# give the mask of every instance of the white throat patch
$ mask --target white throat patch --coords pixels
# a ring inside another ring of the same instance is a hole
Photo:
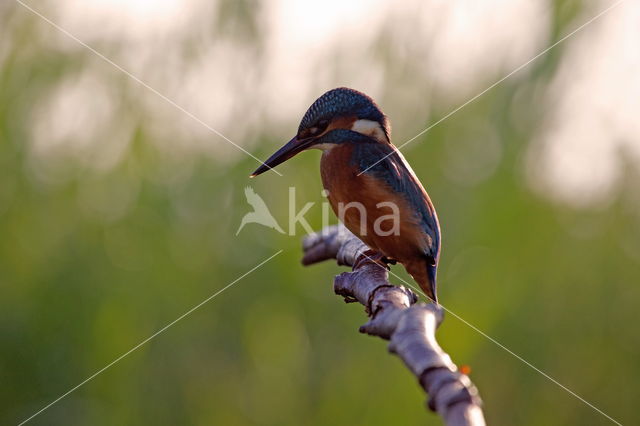
[[[329,151],[338,145],[331,143],[324,143],[322,144],[316,144],[311,146],[311,148],[321,150],[325,152]]]

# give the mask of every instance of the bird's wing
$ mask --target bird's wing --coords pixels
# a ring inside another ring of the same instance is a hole
[[[254,209],[256,211],[260,210],[261,211],[268,210],[265,203],[261,197],[250,187],[245,187],[245,194],[247,201]]]
[[[353,158],[360,170],[366,170],[365,174],[370,175],[390,186],[393,191],[400,194],[420,213],[420,224],[423,230],[430,238],[427,238],[425,255],[432,259],[433,264],[437,263],[440,247],[440,230],[437,216],[431,200],[413,171],[400,152],[392,144],[370,143],[357,143]]]

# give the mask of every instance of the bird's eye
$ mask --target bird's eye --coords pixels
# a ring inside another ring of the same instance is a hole
[[[318,122],[316,126],[315,126],[311,129],[313,134],[323,132],[328,126],[329,123],[328,120],[322,120]]]
[[[315,125],[304,130],[299,134],[298,138],[303,139],[314,136],[318,135],[325,131],[328,126],[329,122],[328,120],[321,120]]]

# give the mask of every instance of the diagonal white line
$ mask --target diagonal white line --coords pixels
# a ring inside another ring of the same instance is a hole
[[[127,356],[157,336],[162,333],[187,316],[220,294],[233,285],[265,264],[284,251],[280,250],[257,265],[230,283],[207,298],[187,311],[129,350],[72,388],[17,425],[19,426],[23,425],[31,420],[94,378]]]
[[[441,305],[443,309],[455,317],[460,321],[508,353],[540,374],[570,394],[605,417],[612,422],[620,426],[622,426],[622,424],[567,387],[514,352],[472,324],[462,318],[457,314],[453,312],[449,309]]]
[[[622,424],[607,414],[561,383],[514,352],[496,340],[443,305],[439,304],[444,310],[475,331],[531,368],[561,388],[617,425],[622,426]],[[425,296],[425,297],[433,302],[433,300],[420,289],[411,284],[390,270],[387,270],[390,274],[414,290]],[[381,268],[385,268],[370,257],[363,253],[361,254]]]
[[[407,145],[456,113],[516,73],[531,63],[547,53],[555,47],[574,35],[626,0],[619,0],[602,11],[595,16],[584,23],[571,32],[560,39],[535,56],[524,63],[476,95],[471,98],[461,105],[454,109],[438,120],[396,148],[399,150]],[[391,152],[366,168],[357,175],[359,176],[389,157],[394,152]]]
[[[15,0],[15,1],[34,14],[42,19],[61,32],[93,53],[97,56],[117,69],[167,102],[226,141],[268,168],[280,176],[284,176],[280,172],[266,165],[263,161],[246,150],[239,145],[235,143],[223,134],[183,107],[136,76],[95,49],[52,21],[30,6],[25,3],[21,0]]]

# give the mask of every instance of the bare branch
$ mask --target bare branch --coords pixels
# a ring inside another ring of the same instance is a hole
[[[370,321],[359,328],[361,332],[390,340],[389,351],[399,356],[418,380],[423,389],[430,395],[428,407],[440,415],[447,426],[484,426],[485,422],[477,390],[467,375],[461,373],[448,355],[441,348],[436,341],[435,332],[443,319],[443,309],[433,304],[415,303],[419,300],[414,292],[402,286],[396,286],[389,283],[387,269],[367,255],[368,247],[342,226],[328,227],[305,238],[303,244],[304,251],[303,264],[308,265],[329,259],[336,259],[340,265],[352,266],[354,271],[341,273],[334,279],[334,291],[348,302],[358,302],[365,306]]]

